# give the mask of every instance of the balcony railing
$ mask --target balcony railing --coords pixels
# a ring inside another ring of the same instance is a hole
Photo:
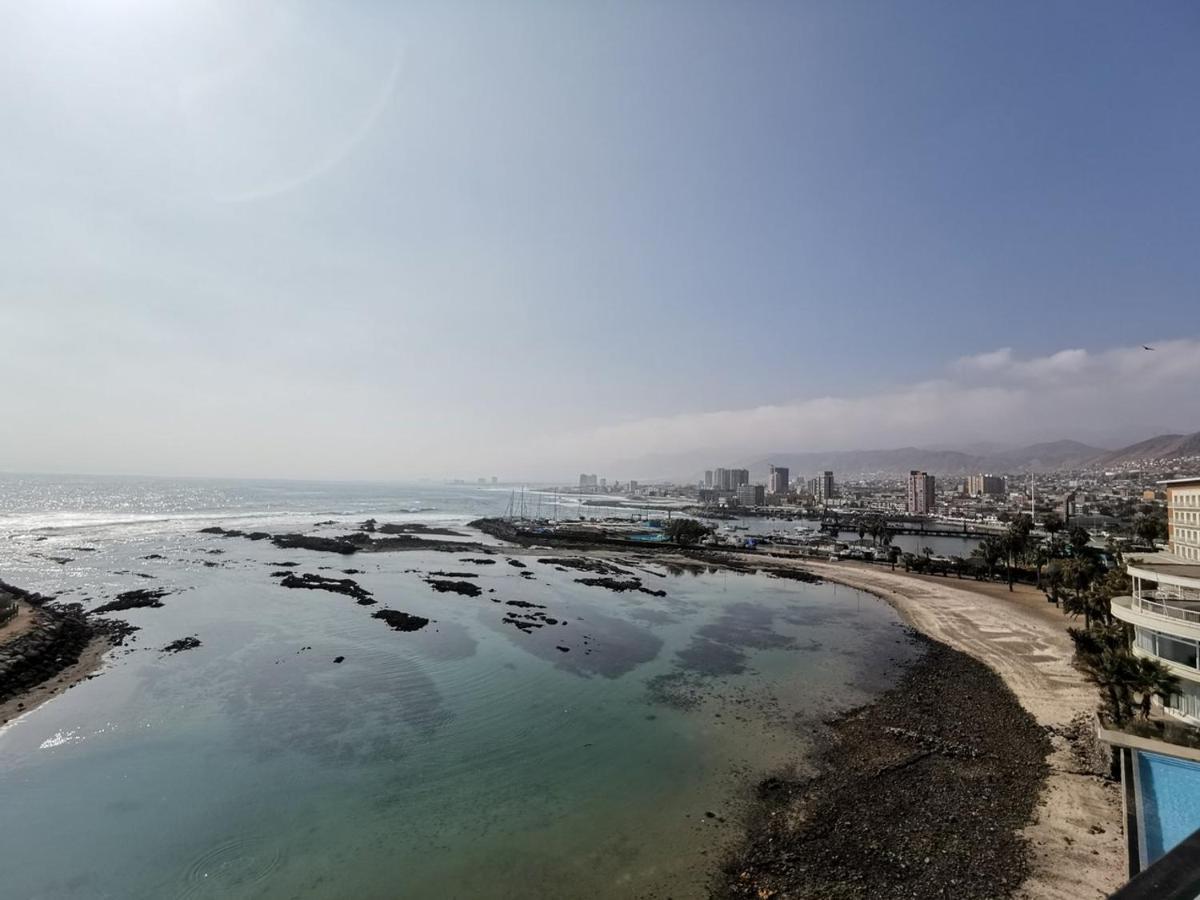
[[[1144,591],[1132,598],[1134,608],[1145,613],[1179,621],[1200,625],[1200,599],[1181,598],[1176,595],[1165,595],[1156,591]]]

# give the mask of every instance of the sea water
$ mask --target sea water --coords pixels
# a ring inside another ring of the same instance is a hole
[[[707,879],[742,832],[741,812],[755,782],[770,771],[808,768],[822,719],[884,691],[914,650],[888,605],[846,587],[701,568],[670,569],[632,549],[621,564],[663,597],[580,584],[586,573],[536,560],[573,555],[561,550],[493,556],[492,566],[461,562],[476,551],[329,554],[198,533],[205,526],[336,535],[366,519],[446,527],[473,541],[495,544],[465,523],[506,509],[511,490],[455,486],[0,476],[0,579],[92,608],[132,588],[167,588],[162,607],[117,613],[141,631],[110,655],[101,673],[0,728],[0,826],[4,896],[26,898],[335,897],[703,897]],[[365,607],[338,593],[284,589],[272,574],[284,562],[325,577],[354,577],[379,603]],[[502,621],[513,600],[540,604],[558,623],[527,634]],[[434,591],[426,581],[432,571],[469,571],[482,591],[478,598]],[[371,615],[385,607],[432,619],[421,631],[399,633]],[[193,634],[202,646],[174,655],[160,648]]]

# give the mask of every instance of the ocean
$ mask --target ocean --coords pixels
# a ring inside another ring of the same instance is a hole
[[[807,770],[825,718],[885,691],[915,651],[891,607],[853,589],[703,567],[671,568],[632,551],[618,562],[654,593],[612,590],[579,582],[586,572],[539,560],[573,556],[567,550],[495,554],[491,565],[470,562],[479,552],[324,553],[199,532],[204,526],[338,536],[367,519],[455,531],[453,539],[495,545],[466,523],[505,511],[511,489],[471,486],[0,475],[0,579],[91,609],[132,588],[166,589],[162,607],[114,613],[140,629],[93,677],[0,728],[0,823],[4,853],[3,896],[18,898],[428,898],[701,897],[724,852],[743,835],[742,808],[758,780],[774,770]],[[292,572],[353,579],[378,602],[366,607],[339,593],[283,588],[276,574],[284,562]],[[480,596],[436,592],[429,582],[435,572],[468,572]],[[418,632],[395,631],[372,614],[385,607],[430,619]],[[504,620],[513,610],[539,609],[555,623],[527,632]],[[176,654],[161,648],[189,635],[201,645]]]

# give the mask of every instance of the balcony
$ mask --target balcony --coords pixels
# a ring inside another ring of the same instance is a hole
[[[1177,591],[1144,590],[1126,599],[1132,601],[1130,607],[1148,615],[1200,625],[1200,597],[1181,596]]]

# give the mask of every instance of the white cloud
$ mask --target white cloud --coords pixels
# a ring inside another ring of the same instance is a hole
[[[599,467],[614,460],[703,450],[726,454],[762,452],[884,448],[911,445],[924,446],[981,440],[1034,441],[1068,438],[1104,442],[1123,441],[1131,430],[1166,426],[1184,432],[1200,429],[1200,339],[1157,342],[1155,352],[1129,346],[1094,353],[1081,349],[1066,349],[1043,357],[1019,358],[1008,348],[953,361],[947,378],[866,394],[802,399],[791,403],[635,420],[546,438],[535,449],[526,445],[507,463],[536,462],[554,469]]]

